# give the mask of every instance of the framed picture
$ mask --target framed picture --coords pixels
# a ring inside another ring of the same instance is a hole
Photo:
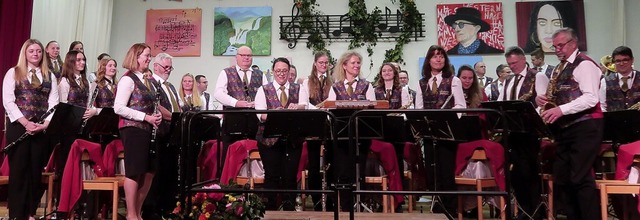
[[[214,42],[213,55],[236,55],[237,49],[241,46],[247,46],[251,48],[253,55],[270,55],[271,51],[272,7],[216,7],[214,10]]]

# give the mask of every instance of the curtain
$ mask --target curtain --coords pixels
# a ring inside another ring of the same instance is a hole
[[[16,1],[14,0],[0,0],[0,32],[2,35],[0,42],[0,81],[2,81],[7,70],[16,65],[22,44],[30,37],[33,0]],[[5,112],[4,106],[0,110],[0,114],[4,118]],[[4,138],[4,132],[0,138],[0,142],[2,142]],[[4,131],[4,120],[0,128]]]
[[[33,27],[31,35],[45,44],[53,40],[57,41],[61,47],[60,54],[63,60],[69,49],[70,44],[74,41],[82,41],[87,62],[87,73],[92,72],[97,70],[97,56],[102,53],[109,53],[109,41],[111,33],[111,28],[113,4],[113,0],[57,0],[55,1],[37,1],[33,4],[34,14],[42,15],[33,17]]]

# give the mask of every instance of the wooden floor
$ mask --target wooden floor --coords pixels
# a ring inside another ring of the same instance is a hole
[[[390,219],[415,220],[434,219],[448,219],[443,215],[441,214],[425,213],[360,213],[355,213],[355,219],[389,220]],[[306,211],[302,212],[282,211],[267,211],[264,218],[266,220],[298,220],[333,219],[334,217],[332,212],[320,212]],[[349,213],[340,213],[339,219],[349,219]]]

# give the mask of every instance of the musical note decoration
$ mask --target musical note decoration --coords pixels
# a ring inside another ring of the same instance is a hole
[[[284,40],[288,42],[288,46],[291,50],[296,47],[298,41],[303,40],[310,42],[317,41],[321,38],[328,42],[339,41],[348,41],[354,38],[354,27],[358,27],[364,25],[368,25],[360,19],[352,19],[348,14],[340,15],[323,15],[319,14],[313,15],[301,15],[301,8],[297,2],[292,8],[292,16],[280,16],[280,40]],[[377,39],[392,41],[399,37],[404,32],[403,21],[404,14],[398,9],[395,13],[386,6],[384,12],[380,17],[372,18],[378,20],[375,24],[375,33],[371,33],[378,35]],[[416,41],[425,37],[425,31],[421,21],[420,24],[410,29],[412,38]],[[421,13],[417,16],[422,22],[425,14]]]

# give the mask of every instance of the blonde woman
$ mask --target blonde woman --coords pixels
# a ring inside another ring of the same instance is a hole
[[[197,87],[194,86],[195,78],[192,74],[188,73],[183,76],[181,80],[181,84],[179,94],[181,101],[182,107],[181,105],[182,111],[198,111],[203,109],[203,102],[201,99],[200,93]]]
[[[375,94],[372,84],[365,79],[360,77],[360,73],[362,57],[360,54],[354,51],[346,51],[341,57],[338,62],[336,69],[333,74],[335,81],[329,93],[328,100],[363,100],[376,101]]]

